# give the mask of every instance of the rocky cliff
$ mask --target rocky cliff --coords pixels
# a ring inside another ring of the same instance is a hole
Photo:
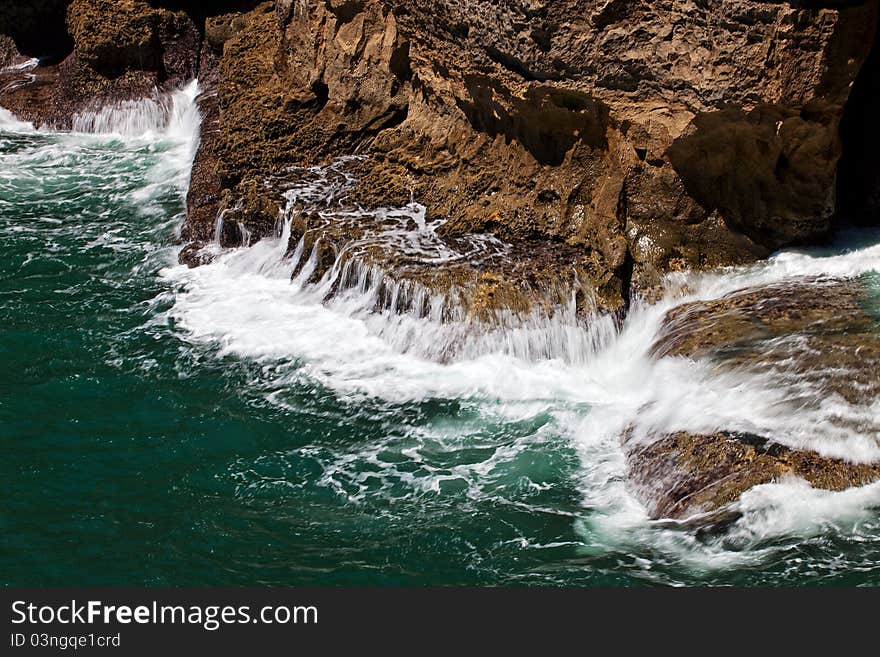
[[[444,218],[447,236],[488,231],[512,242],[547,241],[573,246],[606,308],[621,307],[631,292],[649,292],[666,270],[751,262],[782,246],[819,239],[829,231],[835,218],[837,166],[843,149],[839,129],[851,88],[870,52],[877,20],[877,3],[693,2],[399,2],[330,0],[326,2],[278,2],[237,17],[225,32],[219,85],[222,139],[218,153],[220,185],[241,199],[237,189],[285,164],[317,164],[347,153],[366,157],[356,167],[360,185],[352,199],[366,206],[405,202],[411,194],[427,206],[429,215]],[[266,232],[252,212],[250,233]],[[193,224],[194,237],[207,233]]]
[[[189,15],[133,0],[48,0],[34,3],[12,3],[0,11],[0,32],[12,36],[21,54],[42,59],[34,83],[0,95],[0,103],[33,123],[68,128],[75,112],[103,105],[116,100],[149,96],[157,90],[172,88],[196,76],[201,38],[198,28]]]
[[[207,140],[195,174],[187,234],[196,244],[210,237],[217,212],[238,207],[251,236],[271,231],[276,217],[262,183],[285,166],[321,164],[343,155],[361,154],[352,201],[367,206],[405,203],[411,196],[426,206],[429,217],[443,218],[446,236],[488,232],[514,243],[547,242],[570,246],[606,308],[621,308],[631,293],[649,293],[665,271],[749,262],[782,246],[821,239],[833,225],[839,196],[849,213],[873,217],[877,167],[864,167],[871,140],[857,129],[871,104],[876,66],[870,54],[877,26],[877,2],[665,1],[574,0],[438,1],[347,0],[201,3],[181,1],[51,0],[6,6],[0,14],[0,32],[11,36],[22,53],[44,55],[56,66],[36,84],[0,99],[26,118],[64,125],[78,107],[174,85],[200,72],[207,95],[217,97],[207,125],[217,138]],[[849,152],[844,155],[840,126],[849,103]],[[837,185],[839,162],[851,182]]]

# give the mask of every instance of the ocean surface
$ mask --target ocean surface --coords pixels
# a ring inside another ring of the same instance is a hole
[[[177,264],[179,230],[199,122],[194,84],[166,99],[122,106],[75,118],[75,133],[36,131],[0,110],[0,476],[4,482],[0,519],[0,581],[7,585],[521,585],[584,586],[701,585],[879,585],[880,574],[880,484],[830,494],[794,480],[756,487],[741,498],[741,518],[726,532],[706,537],[681,526],[652,522],[626,489],[619,437],[624,428],[764,431],[795,447],[822,442],[826,405],[794,412],[785,403],[786,382],[720,375],[705,363],[648,355],[666,310],[688,298],[714,298],[748,285],[813,275],[860,276],[879,291],[880,235],[849,235],[847,248],[779,254],[765,265],[681,279],[689,293],[635,308],[621,327],[609,319],[585,322],[571,313],[474,336],[470,327],[375,309],[376,272],[334,297],[327,296],[332,282],[305,284],[310,253],[286,254],[290,222],[280,218],[278,236],[245,248],[213,247],[214,263],[191,270]],[[408,220],[382,238],[414,244],[440,258],[418,205],[387,211]],[[312,170],[288,191],[292,202],[333,203],[329,171]],[[880,458],[876,436],[836,434],[826,451],[860,461]]]

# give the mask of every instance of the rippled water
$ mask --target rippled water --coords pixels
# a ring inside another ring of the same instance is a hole
[[[822,435],[822,408],[802,415],[786,414],[772,382],[720,376],[704,364],[678,359],[652,360],[648,355],[664,311],[683,298],[635,310],[622,328],[565,315],[482,337],[446,360],[433,358],[431,346],[461,335],[427,318],[375,312],[359,287],[326,302],[322,288],[289,278],[295,267],[283,238],[265,240],[250,248],[223,250],[212,264],[191,270],[176,264],[175,231],[180,224],[195,124],[191,88],[169,101],[81,117],[77,126],[104,134],[41,134],[0,115],[0,434],[4,451],[0,474],[7,485],[0,518],[2,579],[7,584],[519,584],[590,585],[693,584],[880,584],[880,485],[827,494],[795,481],[757,487],[741,500],[742,518],[725,535],[708,537],[647,520],[643,508],[626,493],[618,439],[622,428],[763,428],[795,446]],[[871,239],[846,255],[785,253],[764,266],[687,280],[691,298],[713,298],[747,285],[811,274],[869,275],[880,266],[880,250]],[[833,444],[845,455],[871,460],[879,455],[866,436],[850,435]]]

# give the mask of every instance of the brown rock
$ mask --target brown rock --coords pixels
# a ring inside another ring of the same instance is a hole
[[[836,169],[841,150],[838,128],[851,85],[874,42],[877,2],[845,7],[838,3],[723,2],[696,3],[686,0],[616,2],[581,0],[527,3],[417,2],[332,0],[307,3],[278,0],[273,24],[266,14],[218,20],[215,42],[223,42],[221,105],[228,120],[219,154],[222,185],[230,190],[241,181],[290,164],[315,165],[340,155],[363,154],[354,200],[370,208],[414,198],[427,206],[429,218],[446,218],[444,233],[451,237],[489,231],[509,241],[551,240],[582,250],[593,285],[615,291],[609,307],[622,307],[630,291],[649,292],[665,271],[750,262],[783,245],[819,238],[830,228],[834,213]]]
[[[123,95],[132,95],[128,89],[137,86],[147,89],[164,85],[177,86],[194,77],[197,73],[199,36],[195,26],[187,14],[153,7],[149,3],[136,0],[73,0],[68,11],[68,26],[75,43],[75,60],[68,63],[71,89],[66,91],[84,97],[91,94],[109,95],[119,94],[119,86],[123,87]],[[119,78],[126,78],[130,80],[120,86]]]
[[[33,86],[7,94],[0,101],[27,119],[64,126],[84,105],[143,95],[179,84],[202,69],[206,126],[192,181],[186,239],[210,240],[218,211],[235,209],[242,191],[255,189],[290,165],[321,165],[340,155],[363,155],[351,201],[372,208],[415,199],[427,206],[428,217],[446,220],[442,231],[450,240],[488,231],[513,244],[565,244],[577,253],[578,266],[608,310],[622,310],[631,293],[650,294],[665,271],[750,262],[783,245],[817,239],[831,228],[836,206],[836,176],[842,148],[838,130],[851,89],[875,39],[878,3],[661,0],[568,0],[492,3],[415,0],[224,1],[215,3],[127,0],[72,0],[68,12],[69,39],[75,48],[59,67],[40,70]],[[46,43],[33,36],[40,21],[56,21],[68,2],[48,0],[0,10],[0,30],[29,45]],[[271,233],[272,214],[264,208],[249,218],[253,236]],[[59,60],[70,50],[57,47]]]
[[[0,68],[4,68],[10,65],[19,54],[16,46],[12,38],[6,35],[0,34]]]
[[[788,476],[801,477],[815,487],[835,491],[870,483],[880,478],[880,464],[854,464],[841,460],[822,457],[813,452],[792,450],[759,436],[730,433],[703,435],[678,433],[661,437],[644,445],[623,440],[628,462],[627,476],[630,488],[645,504],[652,518],[686,519],[696,515],[715,512],[735,502],[743,492],[757,485],[773,482]]]
[[[285,203],[283,198],[275,191],[266,185],[253,180],[246,180],[239,184],[232,193],[225,196],[219,210],[224,219],[224,231],[221,237],[221,246],[238,246],[244,244],[243,236],[247,234],[250,244],[274,232],[281,215],[281,209]]]
[[[272,4],[267,2],[241,18],[242,29],[225,43],[220,61],[217,91],[221,112],[217,148],[219,167],[218,172],[224,187],[230,188],[246,177],[260,180],[291,159],[289,154],[295,150],[294,137],[298,119],[296,110],[299,100],[285,82],[284,71],[277,66],[278,27]]]
[[[209,45],[219,53],[222,53],[223,45],[234,36],[243,30],[247,25],[247,19],[239,12],[207,17],[205,24],[205,38],[208,45]]]
[[[813,383],[816,389],[836,393],[852,404],[869,402],[880,394],[880,327],[876,312],[869,310],[875,302],[860,279],[840,280],[809,279],[787,282],[739,292],[715,301],[690,303],[676,308],[667,314],[663,334],[654,347],[655,355],[711,359],[718,367],[743,369],[760,373],[773,370],[777,377],[787,375],[793,380]]]
[[[814,279],[787,282],[738,292],[718,300],[685,304],[667,313],[664,332],[654,348],[655,355],[708,359],[723,371],[735,370],[772,376],[779,386],[798,385],[798,405],[804,410],[835,394],[852,406],[869,405],[880,396],[880,320],[877,315],[876,302],[860,279],[839,281]],[[719,509],[731,503],[752,486],[773,481],[787,475],[799,476],[820,489],[839,490],[880,480],[880,463],[858,464],[785,447],[767,436],[724,433],[697,435],[681,432],[635,440],[631,434],[624,436],[623,444],[627,459],[629,485],[654,517],[682,518]],[[880,424],[862,418],[828,418],[828,422],[868,436],[880,436]]]
[[[37,70],[36,88],[23,87],[0,95],[0,103],[33,123],[68,128],[75,112],[117,100],[136,98],[150,95],[158,89],[173,89],[196,76],[200,38],[195,25],[186,13],[169,11],[139,0],[72,0],[67,8],[67,23],[74,50],[62,63]]]
[[[202,92],[196,100],[201,114],[201,124],[199,145],[192,166],[189,187],[187,191],[187,218],[182,228],[182,239],[191,243],[193,247],[181,254],[181,262],[198,262],[184,255],[197,249],[197,245],[212,240],[214,236],[214,228],[223,192],[218,173],[219,161],[217,154],[217,144],[220,138],[220,110],[217,92],[217,83],[219,64],[217,55],[209,48],[204,48],[201,53],[200,70],[200,85]]]

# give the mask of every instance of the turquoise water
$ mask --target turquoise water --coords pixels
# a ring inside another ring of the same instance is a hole
[[[175,230],[181,224],[189,146],[162,134],[143,138],[3,132],[0,136],[0,425],[4,495],[0,520],[0,580],[11,585],[412,585],[880,584],[880,493],[870,487],[848,497],[829,497],[820,504],[797,486],[769,488],[736,536],[704,538],[651,523],[622,491],[621,458],[599,435],[601,395],[582,400],[576,393],[582,367],[495,356],[442,365],[387,354],[358,318],[318,305],[283,306],[289,280],[229,276],[244,251],[201,273],[176,266]]]

